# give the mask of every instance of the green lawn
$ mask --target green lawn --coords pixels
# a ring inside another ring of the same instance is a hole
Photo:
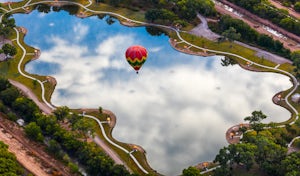
[[[254,62],[268,66],[275,67],[277,64],[256,56],[255,55],[255,51],[252,50],[228,41],[217,43],[219,42],[213,42],[202,37],[195,36],[185,33],[181,33],[182,37],[189,42],[198,46],[209,49],[233,53],[244,57]],[[41,101],[41,87],[31,80],[22,76],[18,73],[17,66],[22,55],[23,54],[21,49],[17,47],[18,53],[14,58],[8,61],[0,63],[0,75],[4,77],[18,81],[29,87],[39,98]],[[134,20],[145,21],[144,14],[146,12],[113,7],[102,3],[93,3],[89,8],[93,10],[115,12]],[[118,153],[123,160],[127,162],[128,166],[135,172],[142,174],[142,173],[135,165],[126,153],[108,144],[112,148]],[[140,152],[135,152],[134,155],[140,162],[144,168],[150,172],[155,173],[149,165],[144,154]],[[128,144],[117,141],[111,136],[112,129],[107,124],[103,124],[107,135],[111,140],[129,150],[129,152],[133,148]],[[49,83],[45,83],[46,92],[45,97],[50,103],[51,96],[56,86]],[[21,43],[29,54],[34,52],[34,48],[26,45],[23,41],[24,35],[21,35]],[[279,68],[292,73],[293,66],[286,64],[282,64]],[[33,56],[26,56],[22,64],[22,71],[25,72],[24,69],[25,64],[31,60]],[[90,115],[94,115],[102,120],[106,120],[106,116],[95,112]],[[245,61],[233,56],[229,56],[237,61],[240,65],[246,65]],[[96,133],[102,138],[104,138],[97,124],[95,124]],[[174,31],[168,31],[168,34],[171,38],[178,39]],[[12,5],[13,8],[23,5],[29,1],[27,0]],[[42,81],[46,80],[46,76],[30,75]],[[279,124],[289,123],[295,119],[295,115],[291,115],[293,116],[288,120]],[[272,71],[267,69],[263,69],[254,65],[254,68],[260,71]],[[300,107],[296,102],[291,104],[299,111]],[[244,170],[237,170],[236,173],[238,175],[242,173],[245,175]],[[84,3],[86,6],[88,1],[78,0],[76,2]],[[21,9],[13,12],[24,13],[26,10]],[[195,52],[202,51],[193,47],[190,50]],[[186,44],[181,43],[176,46],[183,48]],[[13,39],[16,38],[16,34],[14,34],[9,38]],[[283,94],[284,97],[290,90],[286,90]],[[88,15],[96,15],[90,12],[85,12]],[[255,172],[253,173],[249,173],[249,175],[259,175]],[[284,107],[287,105],[283,102],[280,105]],[[41,2],[38,0],[34,0],[31,2]],[[80,8],[80,12],[84,12],[84,9]],[[5,9],[10,9],[6,6],[4,6]],[[296,91],[300,93],[300,88]],[[15,41],[12,43],[17,46]],[[33,9],[31,6],[29,10]]]

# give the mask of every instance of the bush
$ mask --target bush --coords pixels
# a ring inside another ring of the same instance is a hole
[[[16,121],[18,118],[15,113],[11,112],[8,112],[7,115],[8,119],[12,121]]]
[[[298,3],[295,3],[294,7],[295,11],[300,12],[300,2],[296,2]]]
[[[40,127],[35,123],[37,122],[33,122],[29,123],[29,124],[25,126],[25,132],[27,136],[33,140],[40,142],[43,142],[44,138],[43,134],[42,136],[42,131]]]
[[[294,146],[300,149],[300,139],[296,139],[293,144],[293,146]]]

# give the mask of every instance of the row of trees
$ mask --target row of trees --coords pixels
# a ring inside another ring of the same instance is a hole
[[[15,120],[18,118],[23,118],[26,123],[25,130],[26,135],[33,140],[47,144],[48,151],[70,166],[75,175],[78,171],[78,167],[70,161],[70,157],[75,158],[86,170],[88,174],[97,176],[98,175],[131,175],[123,166],[114,164],[113,160],[109,157],[95,144],[86,142],[87,135],[93,133],[92,124],[81,116],[74,114],[69,114],[70,110],[66,107],[57,108],[53,115],[46,115],[42,114],[36,104],[31,100],[21,95],[16,88],[9,83],[7,79],[0,78],[0,111],[8,115],[10,119]],[[65,124],[66,120],[68,123],[64,128],[59,124]]]
[[[296,0],[279,0],[279,2],[283,5],[287,7],[293,7],[295,11],[300,12],[300,2]]]
[[[259,172],[264,175],[277,176],[285,176],[300,175],[299,165],[300,161],[300,151],[287,154],[287,144],[295,137],[300,135],[300,119],[292,126],[287,124],[284,128],[269,124],[267,125],[273,128],[265,129],[266,125],[261,122],[268,117],[260,111],[255,111],[249,116],[244,118],[250,125],[251,131],[245,132],[248,130],[244,127],[238,129],[244,133],[242,140],[242,143],[232,144],[222,148],[216,156],[214,162],[219,164],[220,167],[216,169],[213,173],[214,176],[219,176],[242,175],[252,170],[251,173]],[[201,176],[199,170],[193,167],[188,168],[183,170],[182,175],[185,176]]]
[[[12,34],[13,30],[13,29],[15,26],[15,22],[14,18],[12,18],[11,14],[8,13],[3,15],[1,24],[0,25],[0,36],[2,36],[2,39],[0,40],[3,40]],[[0,54],[3,53],[7,56],[5,57],[10,57],[16,55],[17,53],[16,47],[15,47],[12,45],[7,43],[5,44],[4,44],[0,50]]]
[[[79,11],[79,6],[75,5],[69,5],[57,6],[53,6],[46,4],[39,3],[34,6],[34,9],[38,10],[38,12],[44,13],[48,13],[52,11],[55,12],[60,12],[62,10],[66,11],[71,15],[76,15]]]
[[[293,64],[295,67],[293,71],[294,71],[295,75],[296,78],[299,79],[300,79],[300,51],[296,51],[291,54],[291,58],[293,62]]]
[[[3,15],[2,20],[0,27],[0,36],[2,36],[7,37],[12,34],[13,30],[13,29],[15,26],[15,20],[10,13],[7,13]]]
[[[13,56],[17,54],[17,50],[16,47],[15,47],[12,45],[7,43],[5,44],[4,44],[0,50],[0,54],[3,53],[5,54],[7,58]]]
[[[192,21],[196,18],[197,13],[200,13],[206,16],[216,16],[216,10],[214,9],[214,5],[212,1],[208,0],[175,0],[171,1],[165,0],[122,0],[124,1],[118,0],[96,0],[96,2],[108,3],[114,6],[119,6],[128,8],[134,10],[142,10],[146,11],[145,17],[148,21],[165,24],[179,24],[183,26]]]
[[[300,12],[300,2],[296,2],[294,5],[294,9],[298,12]]]
[[[288,31],[297,35],[300,35],[300,23],[299,21],[289,17],[287,12],[283,10],[278,9],[272,5],[268,4],[263,0],[228,0],[231,2],[246,9],[255,14],[265,19],[267,19],[271,21],[271,22],[280,26]]]
[[[299,165],[295,164],[300,162],[300,152],[295,152],[287,155],[287,150],[286,146],[288,142],[292,140],[292,138],[300,134],[300,121],[297,121],[296,126],[286,125],[286,128],[278,128],[264,129],[264,125],[260,122],[267,117],[260,111],[254,111],[251,116],[245,118],[245,120],[249,122],[253,131],[245,133],[243,139],[242,143],[232,144],[228,146],[221,149],[217,155],[214,161],[219,163],[221,167],[215,170],[214,175],[219,176],[228,176],[234,173],[237,166],[241,167],[248,171],[254,168],[262,171],[268,175],[276,176],[291,175],[300,175]]]
[[[206,16],[214,16],[216,15],[216,11],[214,8],[214,4],[209,0],[178,0],[172,2],[170,1],[162,3],[159,3],[155,4],[155,8],[151,9],[148,9],[145,15],[146,20],[148,20],[152,22],[156,22],[160,23],[169,24],[173,21],[173,24],[179,24],[183,26],[187,23],[189,23],[195,19],[198,12]]]
[[[23,175],[24,174],[24,170],[23,169],[17,161],[17,160],[14,154],[10,153],[8,150],[8,146],[1,141],[0,142],[0,175],[15,176],[19,175]]]
[[[282,56],[286,58],[290,58],[290,50],[286,49],[281,42],[277,40],[273,40],[270,36],[264,34],[260,34],[243,21],[238,19],[235,19],[227,15],[223,15],[220,19],[218,23],[209,22],[209,26],[214,32],[225,35],[224,31],[228,31],[228,35],[225,37],[231,37],[231,38],[235,40],[239,40],[243,42],[248,43],[252,45],[257,45],[261,47],[262,48]],[[241,36],[237,37],[235,37],[237,36],[233,34],[238,34]]]

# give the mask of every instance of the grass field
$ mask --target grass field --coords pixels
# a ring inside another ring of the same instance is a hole
[[[250,60],[256,63],[272,67],[275,67],[277,64],[262,58],[255,56],[255,51],[228,41],[220,42],[213,42],[202,37],[195,36],[185,33],[181,33],[182,37],[187,41],[193,44],[204,48],[234,53]],[[0,75],[4,77],[18,81],[30,88],[37,96],[41,101],[41,87],[32,80],[21,76],[17,69],[20,59],[23,53],[20,47],[17,48],[18,53],[14,58],[0,64]],[[119,7],[117,8],[101,3],[94,3],[88,7],[92,10],[114,12],[132,19],[140,21],[145,21],[144,15],[146,13],[142,11],[131,10]],[[135,165],[126,153],[109,144],[127,164],[133,171],[142,174],[142,173]],[[134,155],[142,165],[145,168],[152,173],[155,174],[154,172],[147,162],[145,154],[140,152],[135,152]],[[129,150],[133,150],[131,145],[117,141],[111,136],[112,130],[107,124],[104,124],[106,134],[111,140]],[[44,85],[46,90],[45,95],[46,100],[50,102],[53,91],[56,86],[47,82]],[[34,48],[26,45],[23,41],[24,35],[21,35],[21,43],[25,48],[28,53],[34,53]],[[25,72],[24,69],[25,65],[32,59],[32,56],[25,56],[21,66],[22,71]],[[279,68],[292,73],[293,66],[286,64],[282,64]],[[106,115],[94,112],[90,114],[97,117],[102,121],[106,121]],[[241,65],[247,65],[246,61],[245,61],[233,56],[228,56],[235,60]],[[17,3],[11,5],[12,8],[20,7],[28,2],[28,0]],[[33,75],[26,73],[28,75],[32,76],[41,81],[48,79],[45,76]],[[289,123],[295,120],[296,115],[292,114],[290,119],[284,122],[277,124],[284,124]],[[95,124],[96,133],[103,139],[104,138],[97,124]],[[99,14],[97,13],[86,12],[82,7],[79,11],[85,13],[87,16]],[[178,39],[175,33],[171,31],[167,31],[169,36],[174,39]],[[255,66],[252,67],[259,71],[273,71],[266,69]],[[291,103],[300,112],[300,107],[298,103]],[[25,9],[19,9],[13,13],[24,13]],[[89,2],[82,0],[75,1],[87,5]],[[193,47],[189,49],[194,52],[202,51]],[[186,44],[182,43],[176,46],[180,48],[184,48]],[[16,35],[14,32],[10,37],[10,39],[16,39]],[[283,96],[287,95],[290,89],[283,92]],[[242,170],[236,170],[237,174],[244,173]],[[284,107],[288,106],[282,101],[280,105]],[[5,10],[9,10],[8,6],[4,6]],[[249,173],[249,175],[257,175],[257,173]],[[37,0],[33,0],[30,2],[40,2]],[[15,41],[13,43],[16,47],[17,45]],[[186,29],[192,28],[189,25]],[[300,93],[299,88],[296,92]],[[33,9],[29,6],[29,10]]]

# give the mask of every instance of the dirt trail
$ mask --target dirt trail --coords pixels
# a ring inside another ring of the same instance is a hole
[[[41,103],[33,92],[27,87],[19,82],[13,80],[9,80],[9,82],[23,92],[25,95],[26,96],[31,99],[37,104],[41,111],[42,111],[47,114],[51,114],[52,113],[52,109],[48,107],[45,103]],[[126,168],[130,170],[127,166],[116,153],[109,148],[106,143],[104,143],[97,135],[94,139],[94,142],[100,146],[115,162],[116,164],[120,164],[125,166]],[[111,124],[110,122],[111,127],[114,127],[116,121],[116,117],[115,116],[111,111],[105,110],[104,109],[104,113],[106,113],[110,115],[111,119]],[[82,111],[96,111],[98,110],[92,109],[82,109]]]
[[[56,160],[45,152],[44,151],[44,147],[41,145],[31,141],[26,138],[23,129],[17,125],[17,124],[6,119],[0,113],[0,140],[4,142],[5,144],[9,145],[9,151],[15,154],[19,163],[22,165],[28,170],[32,173],[37,176],[48,176],[56,174],[58,175],[71,176],[67,168],[65,168],[63,164]]]
[[[300,36],[298,36],[287,31],[286,31],[279,27],[264,19],[260,18],[257,16],[225,0],[219,0],[219,2],[216,2],[215,5],[216,10],[220,13],[229,15],[234,18],[236,18],[242,20],[250,26],[259,33],[269,35],[273,37],[273,39],[278,40],[283,43],[284,47],[289,49],[292,51],[300,50]],[[267,29],[263,28],[263,26],[267,26],[279,32],[287,37],[288,38],[283,38],[275,35],[269,32]],[[232,8],[243,15],[242,17],[233,12],[229,11],[225,9],[224,4]]]
[[[49,107],[44,103],[40,102],[35,94],[27,87],[19,82],[12,80],[9,79],[9,82],[14,86],[18,88],[21,92],[25,94],[25,96],[34,101],[35,105],[36,103],[37,105],[40,109],[40,110],[46,114],[50,114],[52,113],[52,109]]]
[[[200,36],[207,38],[211,40],[215,40],[221,36],[211,31],[208,27],[207,23],[207,19],[199,14],[197,16],[201,21],[202,22],[189,32],[195,35]],[[289,60],[271,53],[255,47],[250,46],[246,44],[236,41],[234,42],[238,44],[251,49],[257,51],[256,55],[259,57],[263,57],[268,60],[269,60],[278,64],[289,63],[293,63]],[[175,47],[176,44],[174,42],[170,41],[171,44],[175,49],[180,50]],[[179,51],[191,54],[193,53],[189,53],[189,50],[185,49]],[[198,55],[205,56],[209,56],[205,53],[197,53]]]
[[[296,18],[300,19],[300,13],[296,12],[293,8],[289,8],[284,6],[279,2],[274,0],[269,0],[269,2],[277,8],[282,9],[284,9],[288,11],[290,15],[294,17],[295,18]]]

